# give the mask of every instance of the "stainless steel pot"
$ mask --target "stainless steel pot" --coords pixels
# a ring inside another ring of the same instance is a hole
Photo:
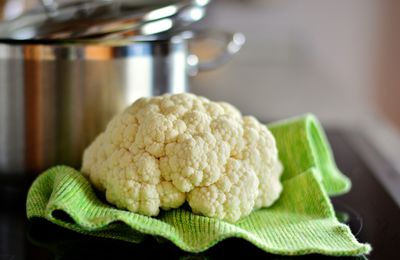
[[[0,173],[14,173],[39,172],[50,166],[57,164],[65,164],[78,167],[80,163],[82,152],[98,133],[104,129],[110,118],[139,97],[188,91],[188,76],[195,73],[197,69],[212,69],[218,66],[239,50],[244,41],[242,35],[227,33],[206,33],[200,37],[223,37],[226,46],[225,50],[213,60],[203,63],[198,63],[195,55],[188,51],[188,40],[200,36],[190,32],[183,32],[164,37],[149,37],[142,39],[104,40],[76,40],[68,42],[16,41],[0,41]]]

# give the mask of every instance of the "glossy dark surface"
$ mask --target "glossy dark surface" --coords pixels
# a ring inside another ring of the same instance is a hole
[[[26,188],[20,183],[19,188],[6,185],[6,181],[2,180],[0,188],[0,259],[118,259],[123,258],[138,259],[147,258],[184,259],[222,259],[235,257],[239,258],[288,259],[296,258],[305,259],[320,259],[331,258],[318,255],[294,257],[269,255],[247,242],[237,239],[229,239],[220,243],[204,253],[196,254],[187,253],[178,249],[169,242],[158,241],[153,238],[149,238],[139,245],[113,240],[86,236],[61,228],[45,221],[27,222],[25,215],[25,204]],[[371,171],[369,166],[358,154],[351,144],[352,135],[339,131],[329,131],[328,134],[339,168],[352,179],[353,185],[352,191],[343,196],[333,199],[339,218],[347,222],[354,233],[360,241],[368,241],[374,249],[368,259],[387,259],[399,256],[400,228],[400,210],[377,179],[378,174]],[[352,259],[364,259],[364,257],[353,257]],[[371,149],[371,153],[376,152]]]

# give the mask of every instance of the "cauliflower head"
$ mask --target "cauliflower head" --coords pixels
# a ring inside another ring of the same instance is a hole
[[[279,196],[282,190],[280,179],[282,171],[274,138],[266,126],[258,122],[254,117],[241,115],[239,111],[228,103],[211,101],[205,98],[185,93],[186,94],[166,95],[149,98],[141,98],[111,120],[104,132],[100,134],[84,152],[83,157],[82,171],[97,189],[104,192],[107,200],[118,207],[149,216],[156,216],[161,209],[167,210],[179,207],[187,201],[193,212],[207,216],[234,222],[247,215],[254,209],[270,206]]]

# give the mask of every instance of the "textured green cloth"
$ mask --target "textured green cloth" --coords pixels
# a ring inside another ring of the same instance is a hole
[[[280,156],[285,168],[282,178],[283,190],[281,197],[272,207],[255,211],[235,224],[194,214],[184,208],[163,212],[156,218],[149,217],[118,209],[107,204],[97,197],[91,185],[78,171],[66,166],[58,166],[50,169],[39,176],[31,186],[27,200],[27,214],[29,219],[36,217],[44,218],[56,224],[84,234],[117,239],[139,243],[146,234],[166,238],[185,251],[194,252],[204,251],[220,241],[229,237],[243,238],[258,247],[270,253],[289,255],[316,253],[331,255],[356,255],[370,253],[370,245],[358,243],[347,226],[338,222],[327,194],[338,194],[348,191],[350,187],[350,181],[338,171],[334,163],[328,143],[320,126],[312,115],[305,116],[275,123],[269,126],[276,138]]]
[[[328,195],[339,195],[348,192],[351,187],[351,181],[337,169],[328,141],[323,130],[315,116],[311,115],[306,115],[299,117],[273,123],[268,125],[268,127],[275,137],[280,154],[280,158],[284,166],[284,172],[281,179],[282,181],[287,180],[311,168],[316,168],[316,178],[321,181]]]

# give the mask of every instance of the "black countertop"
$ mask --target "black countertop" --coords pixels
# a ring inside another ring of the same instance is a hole
[[[301,257],[293,257],[269,255],[247,242],[239,239],[227,239],[205,252],[198,254],[192,254],[181,251],[169,242],[159,242],[152,238],[149,238],[139,245],[113,240],[82,235],[59,227],[43,220],[28,223],[25,213],[25,204],[27,185],[20,184],[19,188],[8,185],[6,181],[2,181],[0,188],[1,195],[0,212],[0,259],[78,259],[95,258],[99,259],[140,258],[197,259],[216,259],[237,257],[242,258],[285,259],[297,258],[318,259],[332,257],[323,257],[319,255],[309,255]],[[371,243],[374,251],[366,258],[373,259],[389,259],[400,255],[399,249],[400,241],[400,209],[382,184],[382,170],[387,180],[391,175],[393,181],[397,181],[399,176],[370,145],[364,145],[361,152],[353,141],[357,139],[360,144],[359,136],[343,131],[328,131],[328,137],[331,143],[339,169],[349,176],[353,184],[352,190],[347,194],[333,199],[336,211],[348,218],[348,224],[359,241]],[[375,162],[386,167],[375,167],[360,154],[372,156]],[[363,256],[350,259],[366,259]],[[378,173],[375,169],[381,169]],[[362,139],[364,143],[368,141]]]

